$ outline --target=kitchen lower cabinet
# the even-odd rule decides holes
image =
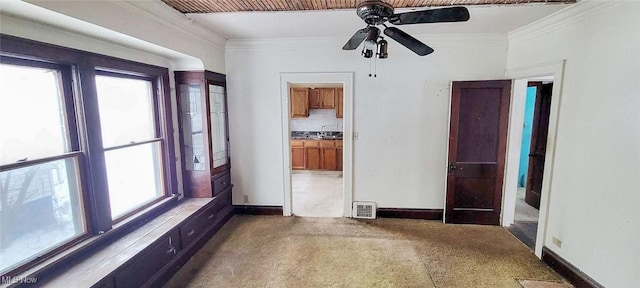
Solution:
[[[291,140],[291,153],[292,169],[296,170],[300,170],[305,169],[305,163],[304,158],[305,160],[304,153],[305,155],[304,148],[304,140]]]
[[[291,142],[292,169],[297,170],[321,170],[342,171],[342,140],[316,140],[312,139],[308,140],[297,140],[293,139]]]
[[[320,145],[322,150],[321,160],[321,170],[337,170],[337,150],[335,146],[335,141],[320,141]]]
[[[312,140],[305,140],[304,145],[305,167],[306,170],[317,170],[321,169],[321,150],[319,146],[319,142]]]
[[[337,159],[337,168],[336,170],[342,171],[343,169],[343,142],[341,141],[336,141]]]

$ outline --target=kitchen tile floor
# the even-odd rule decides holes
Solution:
[[[300,171],[296,170],[292,172],[292,211],[295,216],[306,217],[342,217],[344,204],[343,197],[343,182],[342,171]]]

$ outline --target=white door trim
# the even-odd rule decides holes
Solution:
[[[282,137],[284,177],[283,181],[284,193],[283,216],[292,216],[292,188],[291,171],[290,122],[289,90],[291,84],[298,83],[343,83],[343,99],[344,103],[343,110],[343,189],[344,208],[343,217],[351,217],[351,207],[353,199],[353,194],[352,190],[353,184],[353,139],[352,135],[353,127],[353,72],[329,72],[327,73],[280,73],[280,87],[282,110],[281,108]]]
[[[537,233],[535,248],[535,255],[541,258],[542,252],[542,247],[546,244],[548,220],[553,173],[561,102],[563,85],[563,77],[566,59],[553,62],[530,66],[506,69],[506,77],[515,80],[513,85],[516,86],[518,81],[543,76],[553,76],[553,85],[548,134],[542,185]],[[517,169],[520,155],[521,143],[521,137],[510,137],[516,133],[522,134],[522,125],[516,125],[510,122],[505,170],[505,176],[503,192],[502,222],[503,226],[507,226],[513,223],[513,214],[509,215],[505,213],[506,209],[514,209],[515,205],[515,187],[508,187],[507,183],[517,183],[517,172],[509,174],[510,170]],[[511,109],[510,121],[523,116],[514,114],[523,109]],[[514,90],[512,90],[512,103],[519,103],[524,105],[524,101],[514,101]],[[511,199],[512,197],[514,201],[506,201]]]

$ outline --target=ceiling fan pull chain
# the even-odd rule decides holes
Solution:
[[[374,77],[377,77],[377,57],[372,57],[374,58],[373,63],[374,61]]]
[[[372,77],[372,72],[371,74],[372,70],[372,63],[373,59],[372,58],[374,57],[370,58],[369,57],[370,62],[369,69],[370,67],[370,72],[368,76],[371,77]]]

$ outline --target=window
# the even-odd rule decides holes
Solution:
[[[64,87],[61,70],[54,66],[42,64],[38,67],[19,65],[0,64],[0,147],[0,272],[14,268],[62,245],[86,232],[86,225],[82,204],[82,197],[79,186],[78,163],[81,154],[71,135],[76,135],[72,117],[68,117],[70,111],[66,111]]]
[[[0,34],[0,158],[0,276],[15,276],[90,237],[103,237],[104,241],[98,241],[86,247],[107,241],[123,233],[109,233],[113,227],[127,231],[176,203],[177,188],[174,155],[168,84],[168,69],[37,42]],[[71,251],[51,265],[42,265],[53,270],[84,255]]]
[[[151,80],[98,75],[96,81],[103,144],[105,152],[108,186],[112,218],[116,219],[131,211],[141,207],[160,198],[165,194],[162,181],[161,138],[156,137],[153,84]]]

